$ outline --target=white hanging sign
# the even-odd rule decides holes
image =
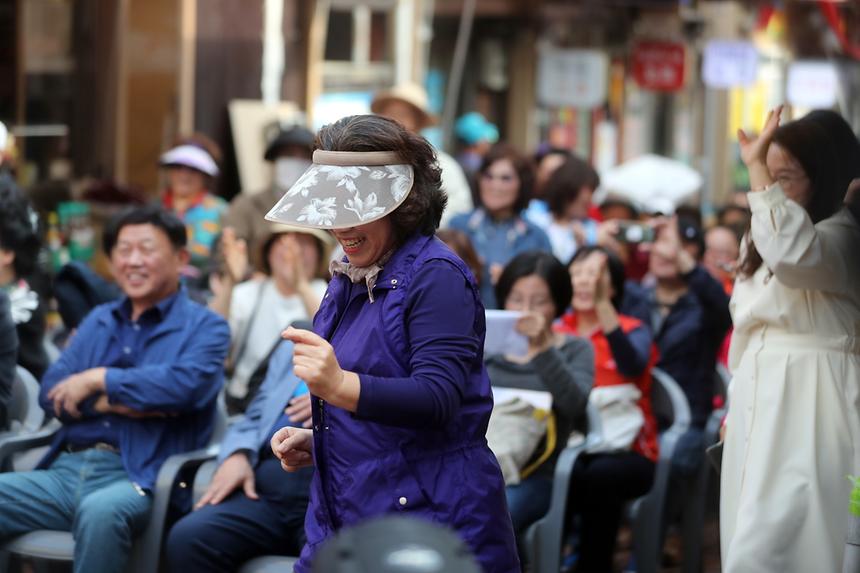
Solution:
[[[752,43],[744,41],[712,40],[706,45],[703,56],[703,68],[702,73],[704,82],[709,88],[724,89],[754,85],[756,81],[758,62],[758,52]]]
[[[839,81],[836,68],[831,62],[808,60],[806,61],[797,61],[790,64],[788,69],[786,94],[787,100],[791,105],[803,108],[831,108],[836,102],[839,89]]]
[[[591,108],[604,104],[607,94],[609,61],[606,54],[596,50],[582,50],[545,48],[540,53],[537,78],[537,94],[539,102],[544,106],[557,107]]]

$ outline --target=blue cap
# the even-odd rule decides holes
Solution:
[[[490,143],[495,143],[499,137],[499,133],[497,127],[486,120],[483,115],[477,112],[470,112],[457,119],[455,126],[455,132],[458,138],[468,145],[473,145],[482,141],[486,141]]]

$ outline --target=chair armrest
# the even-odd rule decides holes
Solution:
[[[539,573],[559,571],[562,540],[562,536],[564,532],[567,502],[572,474],[579,455],[586,451],[586,444],[581,444],[574,447],[567,447],[559,454],[553,476],[551,499],[547,514],[531,526],[526,533],[526,546],[533,572]]]
[[[11,455],[21,452],[50,444],[56,433],[61,428],[61,423],[56,420],[52,420],[43,428],[35,432],[13,433],[5,433],[0,436],[0,467],[5,467],[11,460]]]
[[[153,505],[150,520],[144,533],[138,542],[135,553],[136,571],[155,571],[159,570],[161,547],[172,491],[181,472],[186,469],[193,469],[217,456],[218,445],[170,456],[162,465],[159,471],[153,491]]]

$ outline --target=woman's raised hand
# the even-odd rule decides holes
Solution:
[[[516,331],[528,339],[530,347],[539,352],[548,349],[551,345],[553,341],[553,336],[546,319],[542,314],[535,312],[525,312],[518,320],[515,326]]]
[[[608,268],[608,258],[605,253],[595,252],[588,256],[586,263],[593,267],[593,276],[595,281],[594,290],[594,294],[595,304],[611,302],[611,285],[610,276]]]
[[[779,126],[780,118],[783,108],[781,104],[774,109],[769,111],[763,128],[760,134],[756,137],[752,137],[748,135],[740,128],[737,132],[741,155],[741,159],[748,168],[757,165],[766,165],[766,160],[767,152],[776,130]]]

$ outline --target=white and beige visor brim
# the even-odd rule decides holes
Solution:
[[[366,224],[381,219],[396,210],[404,201],[412,189],[414,178],[413,167],[404,162],[396,152],[339,152],[316,150],[313,155],[313,163],[269,212],[264,218],[270,221],[309,228],[324,229],[343,229]]]

